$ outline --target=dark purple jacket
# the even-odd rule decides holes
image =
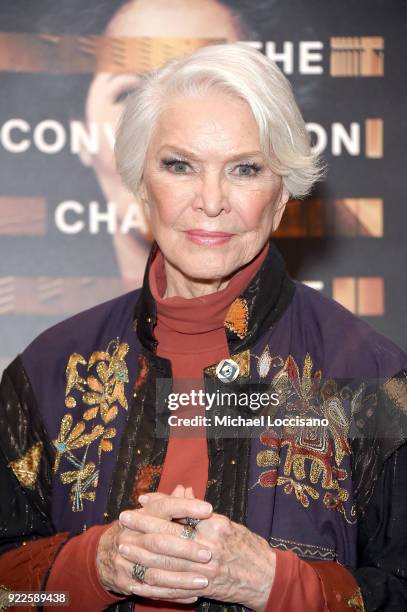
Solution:
[[[206,498],[216,510],[245,525],[282,550],[291,550],[305,560],[338,561],[351,571],[360,585],[367,610],[407,610],[407,531],[406,524],[407,458],[406,355],[399,347],[332,300],[289,277],[280,254],[271,241],[267,257],[247,288],[232,304],[224,323],[230,355],[239,369],[239,376],[231,383],[221,382],[212,363],[203,371],[206,391],[277,392],[281,400],[277,410],[266,412],[272,419],[293,416],[327,418],[328,426],[298,428],[280,425],[240,430],[208,430],[209,471]],[[10,519],[9,501],[2,503],[1,521],[11,521],[1,543],[0,553],[28,539],[68,530],[72,536],[93,525],[113,521],[123,509],[136,507],[139,493],[157,488],[168,442],[168,413],[166,400],[171,387],[171,362],[157,355],[154,334],[156,310],[147,279],[154,245],[147,266],[143,287],[73,316],[40,335],[4,372],[1,390],[1,482],[6,488],[17,476],[22,496]],[[35,459],[34,477],[29,481],[11,467],[28,454]],[[253,416],[247,408],[235,407],[229,413]],[[131,609],[129,601],[113,606],[118,610]],[[224,408],[216,406],[211,416],[224,414]],[[207,602],[213,611],[218,604]]]

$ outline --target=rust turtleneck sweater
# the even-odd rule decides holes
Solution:
[[[167,286],[162,252],[158,251],[150,269],[150,289],[155,300],[157,309],[157,322],[154,333],[158,343],[157,354],[171,361],[174,389],[176,392],[189,391],[191,387],[190,383],[196,383],[193,388],[197,388],[203,380],[203,368],[230,356],[224,326],[224,321],[230,305],[243,291],[255,274],[266,256],[268,248],[267,243],[260,253],[246,266],[233,276],[225,289],[203,296],[189,299],[178,297],[163,298]],[[177,427],[171,428],[167,452],[158,490],[170,494],[177,484],[193,487],[195,496],[203,499],[205,494],[208,470],[207,442],[204,428],[183,428]],[[188,416],[193,416],[190,408],[183,411],[179,409],[173,413],[179,416],[188,411]],[[205,414],[205,409],[195,409],[195,414]]]
[[[158,342],[157,354],[171,361],[173,380],[173,391],[187,391],[191,382],[203,384],[203,368],[229,356],[224,324],[227,312],[234,299],[241,294],[258,270],[267,255],[268,247],[267,242],[261,252],[246,266],[233,276],[226,288],[208,295],[189,299],[180,297],[163,298],[166,288],[166,277],[162,252],[158,250],[150,268],[149,280],[151,292],[156,302],[157,312],[157,321],[154,334]],[[96,612],[122,599],[105,590],[99,579],[95,562],[98,540],[109,525],[92,526],[84,533],[71,539],[58,555],[47,583],[47,590],[69,590],[71,594],[71,605],[69,609],[76,610],[75,606]],[[180,429],[170,428],[170,435],[158,491],[170,494],[177,485],[192,486],[195,497],[204,499],[208,474],[208,457],[205,430]],[[301,560],[293,553],[276,550],[277,558],[275,578],[265,612],[288,612],[301,609],[311,612],[323,612],[324,604],[320,580],[309,564]],[[136,606],[136,612],[193,610],[194,606],[146,600],[141,600]],[[67,572],[67,568],[72,568],[72,572]]]

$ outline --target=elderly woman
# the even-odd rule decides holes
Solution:
[[[4,372],[1,390],[1,530],[0,582],[6,599],[10,590],[68,591],[71,610],[142,610],[165,609],[305,611],[342,610],[401,610],[407,607],[406,526],[407,448],[406,353],[334,302],[290,278],[270,236],[279,225],[288,197],[304,198],[321,173],[288,82],[273,62],[243,43],[205,47],[146,76],[130,96],[117,134],[116,159],[124,183],[141,199],[155,239],[146,268],[143,287],[66,320],[39,336]],[[276,407],[266,406],[269,419],[246,430],[219,428],[203,417],[247,416],[248,407],[222,405],[220,392],[232,390],[252,395],[260,389],[274,391],[280,400]],[[177,415],[193,414],[198,423],[194,431],[182,420],[179,428],[168,398],[187,405]],[[193,400],[199,389],[218,399],[209,406]],[[292,424],[292,415],[304,417],[307,426]],[[320,423],[308,427],[310,417]]]

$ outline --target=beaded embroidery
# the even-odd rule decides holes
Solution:
[[[334,549],[322,546],[304,543],[286,539],[271,536],[269,539],[269,545],[273,548],[277,548],[281,550],[296,552],[295,553],[300,557],[304,559],[328,561],[336,561],[336,554]]]
[[[224,325],[241,339],[245,338],[248,330],[248,307],[247,300],[243,298],[236,298],[230,306],[224,321]]]
[[[9,466],[12,470],[19,481],[25,488],[34,488],[37,479],[43,447],[43,443],[39,441],[30,448],[20,459],[10,462]]]
[[[353,608],[356,612],[365,612],[365,609],[363,599],[360,588],[358,588],[355,592],[349,599],[347,602],[347,604],[349,608]]]
[[[356,522],[354,506],[348,516],[344,504],[349,498],[348,490],[339,484],[349,477],[348,471],[341,465],[344,457],[351,454],[348,438],[349,422],[344,409],[341,396],[333,379],[325,382],[320,390],[321,371],[312,372],[313,366],[311,357],[308,353],[305,358],[302,375],[294,359],[291,355],[285,360],[282,368],[272,379],[273,388],[283,400],[288,414],[293,410],[304,418],[311,417],[328,418],[329,426],[317,426],[297,429],[286,425],[279,435],[271,426],[260,434],[260,442],[267,448],[257,453],[257,466],[267,468],[260,475],[254,486],[259,485],[263,487],[282,486],[287,495],[294,493],[296,499],[305,508],[309,508],[310,500],[319,500],[321,496],[316,486],[318,483],[325,492],[322,502],[328,510],[334,509],[342,513],[346,521],[352,524]],[[278,469],[281,461],[280,453],[285,446],[286,452],[281,474]]]
[[[98,482],[99,470],[94,462],[87,460],[89,446],[98,442],[97,455],[99,465],[102,459],[102,454],[113,450],[112,440],[116,435],[116,428],[108,426],[116,417],[120,408],[127,410],[128,405],[125,393],[125,384],[129,382],[127,366],[125,360],[129,347],[127,343],[123,343],[117,338],[109,343],[105,351],[94,351],[88,361],[79,353],[70,354],[66,370],[66,380],[65,405],[70,411],[62,417],[58,436],[53,442],[57,452],[53,469],[54,473],[58,472],[62,461],[73,469],[60,473],[61,483],[71,485],[70,497],[73,511],[83,511],[83,500],[95,501],[96,489]],[[76,408],[82,408],[82,414],[78,415],[79,419],[75,419],[71,411]],[[93,421],[91,428],[86,425]]]

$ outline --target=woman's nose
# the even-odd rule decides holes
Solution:
[[[210,217],[219,215],[223,211],[229,212],[230,206],[227,191],[221,177],[216,172],[212,173],[208,173],[203,177],[197,192],[195,202],[195,208],[203,210]]]

